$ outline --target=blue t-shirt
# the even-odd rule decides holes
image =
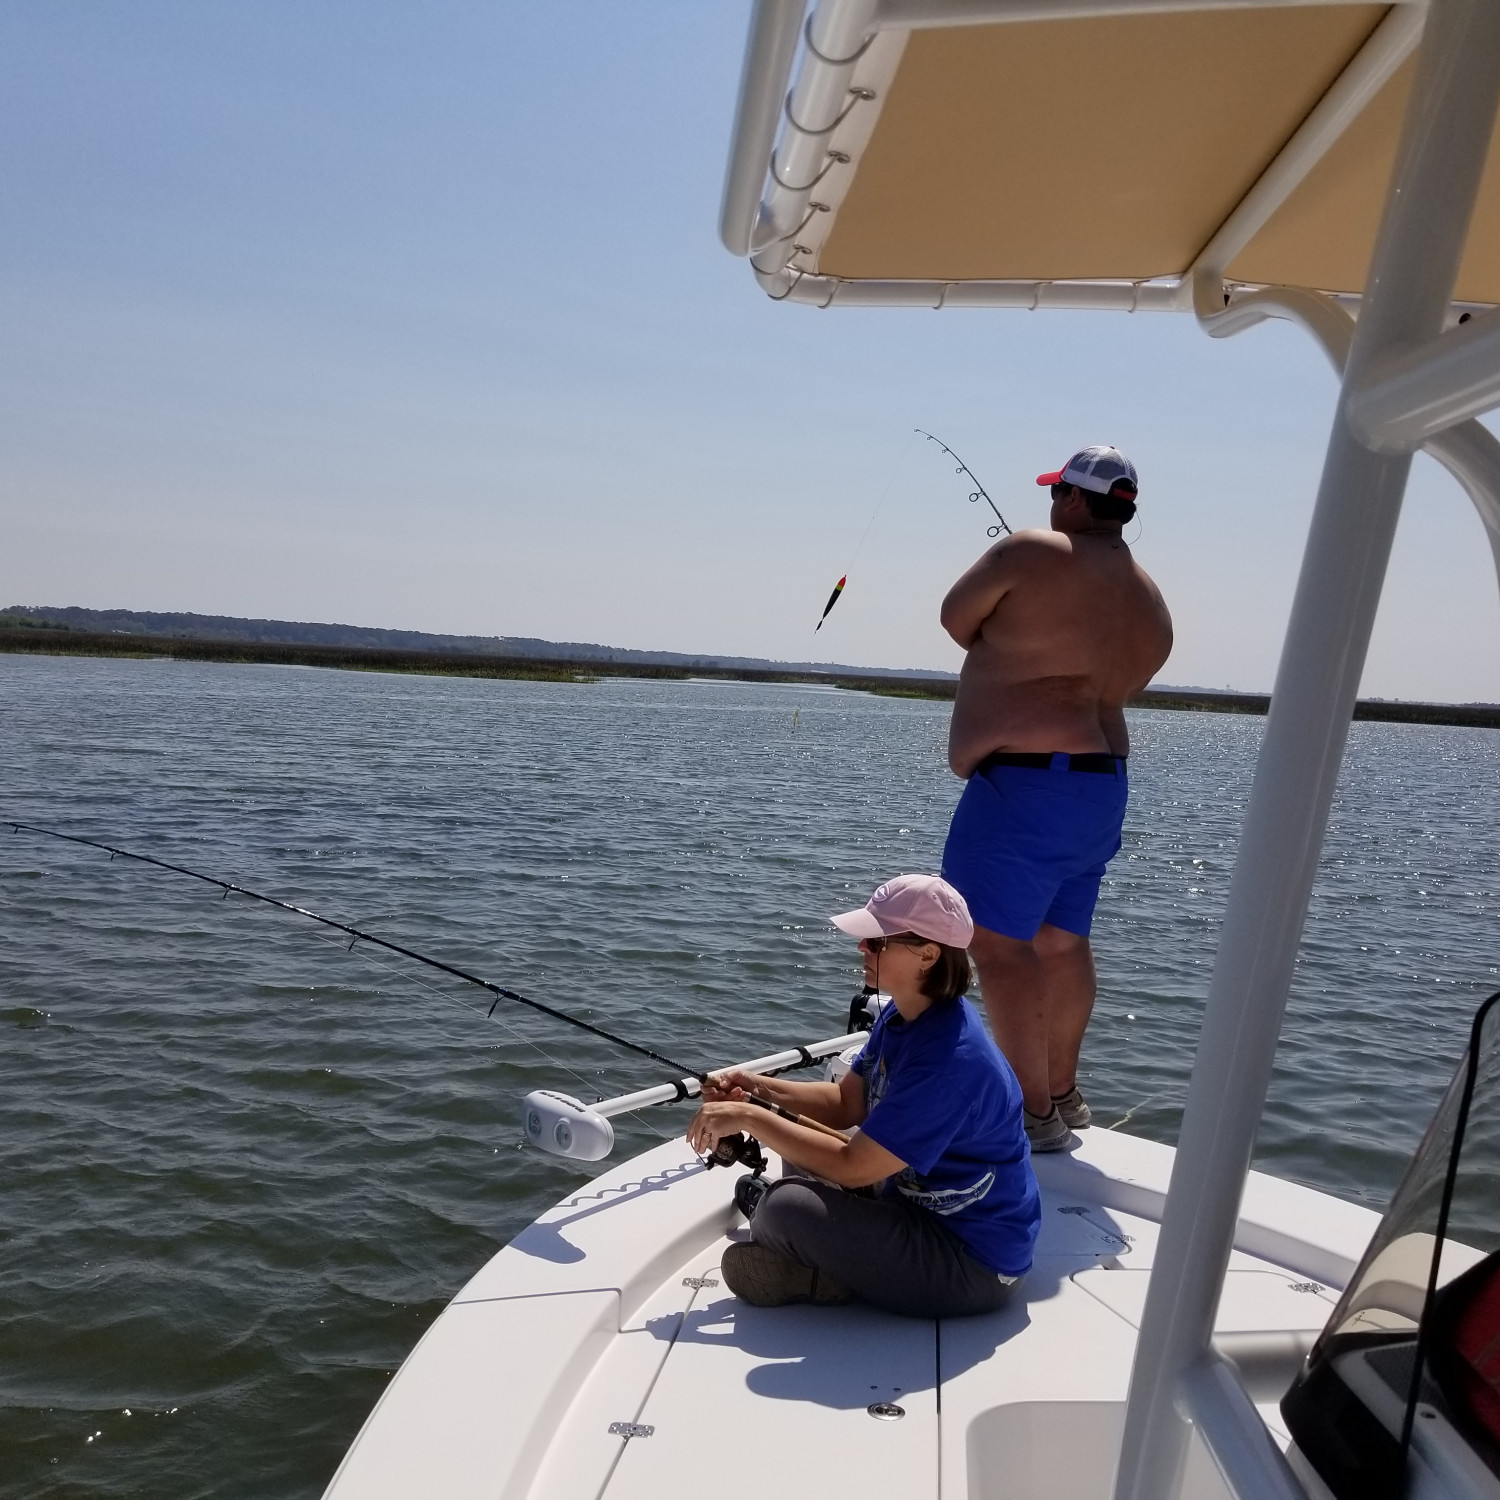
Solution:
[[[867,1110],[863,1133],[908,1165],[887,1183],[885,1189],[938,1214],[978,1260],[998,1273],[1016,1277],[1029,1269],[1040,1220],[1040,1202],[1024,1129],[1021,1092],[1014,1074],[967,999],[935,1004],[911,1023],[902,1018],[893,1003],[884,1007],[853,1069],[864,1081]]]

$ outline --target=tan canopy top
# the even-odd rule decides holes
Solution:
[[[1407,36],[1380,52],[1380,31],[1392,35],[1391,6],[1323,4],[1092,15],[1083,18],[933,25],[907,0],[904,28],[888,15],[852,75],[858,109],[820,144],[835,148],[799,231],[786,238],[782,272],[849,282],[1032,282],[1099,279],[1138,282],[1186,276],[1212,246],[1228,251],[1212,269],[1230,282],[1287,285],[1355,295],[1363,290],[1412,70],[1421,11],[1404,10]],[[1458,302],[1500,303],[1500,154],[1493,142],[1455,293]],[[1253,189],[1272,210],[1243,213]],[[1222,233],[1240,214],[1241,233]]]

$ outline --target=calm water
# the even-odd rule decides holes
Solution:
[[[518,1102],[535,1086],[608,1093],[658,1080],[660,1071],[524,1011],[485,1020],[477,992],[345,944],[313,925],[133,863],[3,830],[0,853],[0,1493],[6,1496],[316,1496],[394,1368],[460,1283],[516,1231],[586,1174],[518,1145]],[[859,967],[825,919],[901,869],[935,869],[958,784],[942,769],[947,706],[790,687],[609,682],[584,686],[473,682],[258,667],[0,657],[0,813],[157,854],[339,916],[601,1021],[688,1062],[716,1063],[839,1031]],[[1499,983],[1500,733],[1356,725],[1258,1155],[1275,1171],[1381,1207],[1457,1059],[1472,1008]],[[1261,721],[1223,716],[1136,714],[1132,812],[1095,929],[1103,985],[1083,1079],[1099,1118],[1173,1140]],[[626,1152],[686,1123],[682,1107],[621,1124]]]

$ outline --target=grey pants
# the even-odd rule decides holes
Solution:
[[[823,1273],[848,1288],[857,1299],[899,1315],[930,1318],[962,1316],[995,1311],[1009,1299],[1016,1282],[1004,1280],[971,1255],[960,1239],[931,1212],[898,1199],[866,1197],[804,1176],[788,1176],[770,1184],[755,1209],[750,1229],[754,1242]]]

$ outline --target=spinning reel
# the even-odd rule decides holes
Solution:
[[[729,1167],[738,1164],[749,1167],[757,1177],[766,1170],[769,1164],[759,1142],[753,1137],[737,1131],[720,1139],[712,1153],[702,1159],[706,1168]]]

